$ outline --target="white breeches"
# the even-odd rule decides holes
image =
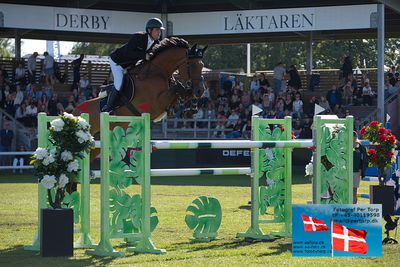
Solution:
[[[123,81],[124,70],[121,66],[116,64],[110,57],[109,60],[109,61],[111,69],[113,75],[114,85],[117,91],[120,91]]]

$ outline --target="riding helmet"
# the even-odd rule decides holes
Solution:
[[[156,18],[152,18],[148,20],[146,24],[146,33],[149,28],[160,28],[161,30],[165,30],[164,26],[163,28],[163,23],[160,19]]]

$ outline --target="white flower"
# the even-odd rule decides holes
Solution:
[[[59,183],[58,181],[59,187],[60,188],[66,187],[64,186],[69,182],[69,178],[64,174],[61,174],[59,178]]]
[[[65,124],[63,120],[60,118],[58,119],[54,119],[56,120],[51,121],[51,123],[50,123],[54,130],[55,131],[57,132],[62,131]]]
[[[54,159],[53,154],[52,156],[51,154],[47,156],[43,161],[43,165],[47,166],[51,163],[55,161],[55,157]]]
[[[92,136],[90,135],[91,134],[84,131],[80,130],[76,132],[76,136],[78,137],[78,142],[81,143],[85,142],[89,140],[91,140]]]
[[[311,161],[310,163],[306,165],[305,170],[306,176],[312,176],[313,174],[313,164]]]
[[[72,161],[68,164],[67,169],[68,173],[69,172],[77,171],[79,166],[79,165],[77,160],[73,160],[75,161]]]
[[[55,149],[57,148],[54,148],[50,150],[50,154],[53,156],[55,156],[57,150]]]
[[[54,175],[48,176],[50,175],[44,175],[44,176],[40,183],[46,188],[48,189],[52,189],[57,181],[56,180]]]
[[[72,153],[66,150],[62,152],[61,155],[61,159],[64,161],[69,161],[73,159]]]
[[[63,117],[70,119],[75,119],[75,115],[74,117],[72,114],[65,112],[63,113]]]
[[[83,129],[87,129],[91,126],[86,122],[86,120],[79,116],[78,119],[78,125]]]
[[[48,150],[45,148],[38,147],[34,153],[35,157],[40,160],[41,160],[48,156]]]

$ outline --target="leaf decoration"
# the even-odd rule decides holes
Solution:
[[[194,238],[198,234],[202,234],[203,237],[216,237],[216,234],[221,224],[222,219],[222,215],[221,206],[219,202],[216,198],[212,197],[204,196],[200,196],[191,203],[186,210],[187,213],[185,217],[185,221],[187,225],[190,229],[194,229]]]

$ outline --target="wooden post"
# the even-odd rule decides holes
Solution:
[[[91,61],[88,61],[87,66],[87,71],[89,82],[89,84],[91,84],[92,76],[92,65]]]

